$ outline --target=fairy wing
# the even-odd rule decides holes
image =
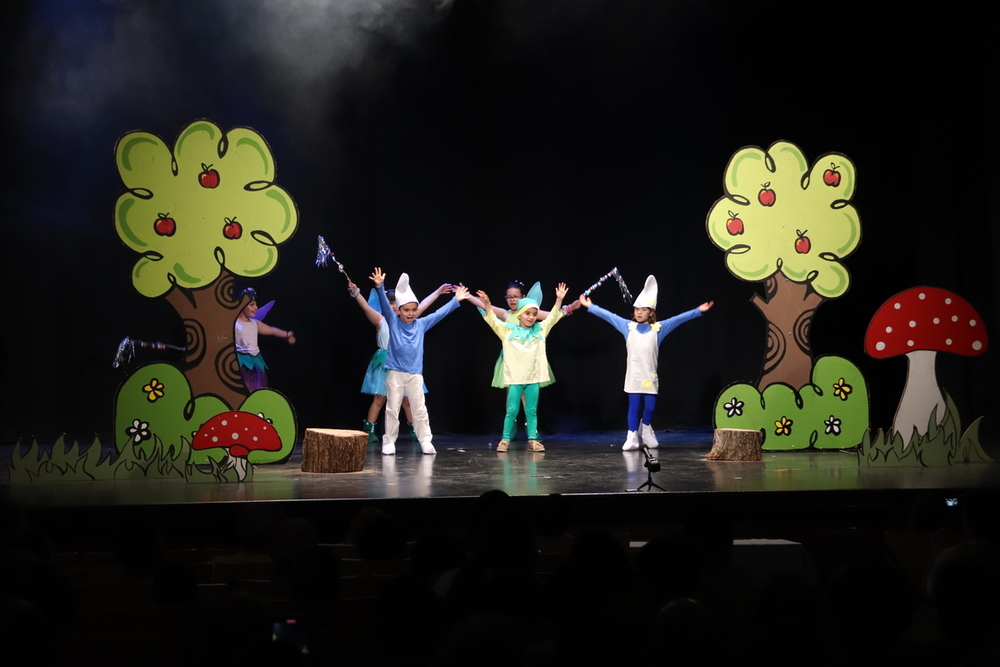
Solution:
[[[382,314],[381,309],[381,305],[376,289],[372,289],[368,298],[367,302],[370,307],[374,310],[380,314]]]
[[[262,322],[276,302],[273,300],[262,306],[259,307],[253,319]]]

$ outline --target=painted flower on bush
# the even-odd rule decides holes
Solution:
[[[744,403],[735,397],[732,400],[724,405],[724,409],[727,411],[728,417],[741,416],[743,412]]]
[[[849,395],[853,390],[852,386],[846,383],[844,378],[842,376],[838,382],[834,383],[833,387],[835,396],[845,401],[848,399]]]
[[[834,415],[830,415],[829,419],[824,421],[825,427],[825,433],[829,435],[840,435],[841,431],[841,420],[836,418]]]
[[[154,402],[164,396],[164,384],[154,377],[149,383],[143,386],[142,391],[146,393],[149,402]]]
[[[151,433],[149,429],[149,423],[138,419],[134,419],[131,426],[127,427],[125,431],[127,436],[136,444],[140,443],[151,438]]]
[[[775,421],[775,434],[779,436],[786,436],[791,435],[793,420],[789,419],[785,416],[782,416],[779,421]]]

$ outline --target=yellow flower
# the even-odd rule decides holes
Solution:
[[[835,383],[833,386],[835,396],[839,397],[842,400],[846,401],[849,395],[853,390],[852,386],[846,383],[844,378],[840,378],[839,382]]]
[[[149,401],[154,402],[164,396],[164,385],[155,378],[154,378],[146,385],[141,389],[146,393]]]
[[[791,435],[793,420],[788,419],[786,416],[782,416],[779,421],[774,422],[776,429],[775,434],[779,436],[784,435]]]

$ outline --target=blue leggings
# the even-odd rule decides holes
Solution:
[[[521,408],[521,395],[525,395],[525,411],[527,436],[529,440],[537,440],[537,408],[539,393],[539,383],[525,385],[511,384],[508,389],[507,408],[503,431],[503,439],[508,441],[512,440],[516,432],[516,418]]]
[[[643,424],[649,425],[656,406],[657,395],[653,394],[633,393],[628,393],[629,400],[628,423],[628,431],[638,431],[640,420],[640,402],[644,397],[644,406],[642,410],[642,416],[641,420]]]

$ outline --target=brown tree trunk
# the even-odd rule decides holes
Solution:
[[[240,374],[234,343],[234,323],[239,313],[248,301],[245,297],[239,300],[233,294],[234,276],[224,269],[217,280],[203,288],[191,290],[174,286],[164,297],[177,312],[184,324],[187,351],[182,369],[191,386],[192,396],[208,394],[216,395],[232,409],[236,409],[248,394]]]
[[[765,356],[761,374],[757,387],[760,392],[772,383],[785,383],[797,390],[811,381],[813,358],[809,334],[814,313],[825,299],[810,289],[808,283],[793,282],[779,271],[765,281],[765,296],[755,295],[752,300],[767,320],[767,338]]]

